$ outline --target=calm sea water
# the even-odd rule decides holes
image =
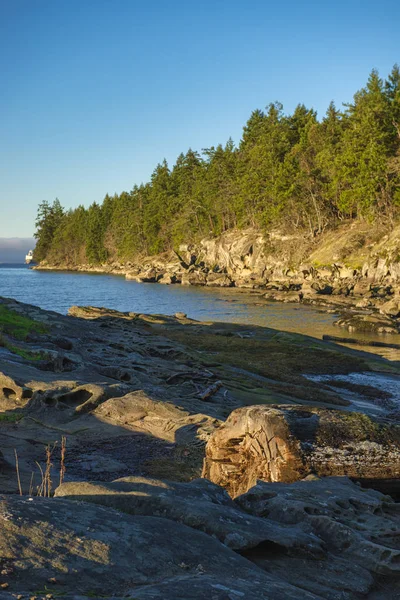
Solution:
[[[231,289],[213,289],[175,285],[145,284],[128,281],[118,276],[60,272],[35,271],[24,265],[2,265],[0,267],[0,296],[11,297],[20,301],[36,305],[42,308],[66,314],[71,305],[90,305],[142,313],[158,313],[171,315],[180,311],[195,319],[254,324],[292,332],[296,332],[319,338],[324,334],[346,336],[346,332],[332,325],[336,316],[310,307],[281,303],[263,303],[255,294]],[[400,360],[400,351],[375,349],[381,354],[392,360]],[[391,337],[357,335],[359,339],[372,339],[390,342]]]

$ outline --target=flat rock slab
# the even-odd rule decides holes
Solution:
[[[70,483],[59,487],[57,498],[49,499],[11,496],[2,498],[0,505],[0,559],[3,582],[10,584],[8,592],[36,595],[35,590],[50,588],[50,592],[68,597],[129,597],[150,599],[233,600],[237,598],[279,600],[320,599],[329,600],[394,599],[400,590],[400,505],[377,491],[363,489],[346,478],[309,479],[290,484],[261,482],[233,502],[224,490],[204,480],[181,484],[158,480],[130,477],[107,484]],[[52,577],[57,583],[49,586]]]
[[[235,550],[246,550],[266,541],[283,544],[288,548],[293,548],[303,544],[317,552],[321,551],[318,541],[312,536],[305,535],[300,528],[284,528],[248,514],[235,504],[224,489],[204,479],[198,479],[189,483],[180,483],[137,477],[125,477],[110,483],[88,482],[64,483],[55,492],[56,497],[60,497],[94,503],[113,508],[128,514],[164,517],[202,531],[218,539],[224,544]]]
[[[55,595],[93,597],[163,598],[167,600],[212,598],[219,600],[230,598],[247,598],[251,600],[298,600],[298,589],[268,574],[212,537],[169,519],[127,515],[111,509],[87,503],[77,503],[66,500],[3,496],[0,502],[0,559],[3,583],[8,583],[7,593],[37,596],[37,590],[48,590]],[[316,599],[315,595],[306,593],[301,597],[311,600]]]

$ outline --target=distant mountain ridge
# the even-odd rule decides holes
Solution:
[[[36,241],[32,238],[15,238],[0,238],[0,263],[23,263],[25,259],[25,256],[29,250],[34,248]]]

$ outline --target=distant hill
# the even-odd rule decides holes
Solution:
[[[25,256],[29,250],[34,248],[36,241],[32,238],[0,238],[0,263],[23,263],[25,259]]]

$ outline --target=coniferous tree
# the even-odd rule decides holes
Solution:
[[[400,213],[400,69],[396,64],[384,82],[376,71],[371,72],[366,86],[355,94],[353,101],[340,112],[332,102],[322,120],[318,120],[315,111],[299,103],[291,115],[285,114],[280,102],[269,104],[264,111],[254,110],[243,130],[242,138],[236,148],[232,140],[203,150],[202,155],[190,149],[179,155],[171,170],[165,160],[156,167],[149,182],[113,196],[106,195],[102,204],[94,203],[87,209],[82,206],[65,212],[57,198],[52,204],[45,201],[39,204],[37,216],[35,259],[57,263],[76,264],[88,261],[94,265],[109,260],[132,260],[141,255],[155,254],[177,248],[180,243],[211,235],[218,235],[230,229],[252,227],[263,231],[273,228],[304,230],[306,235],[316,236],[342,219],[365,218],[393,223]]]

